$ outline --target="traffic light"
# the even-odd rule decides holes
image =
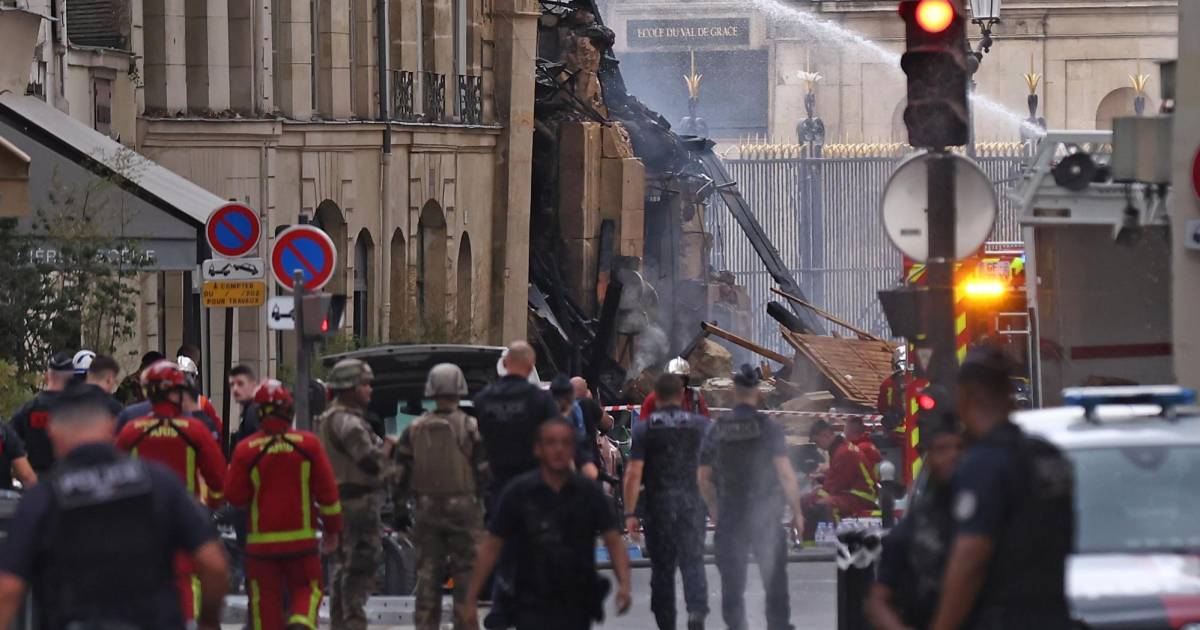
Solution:
[[[900,63],[908,78],[907,106],[904,113],[904,120],[909,133],[909,144],[919,148],[939,148],[964,145],[969,141],[970,112],[968,98],[969,71],[965,19],[960,0],[902,0],[898,11],[906,23],[906,50]]]
[[[339,295],[331,295],[327,293],[313,293],[304,295],[303,320],[300,324],[302,335],[309,339],[317,339],[336,334],[341,326],[341,322],[345,307],[346,297]]]
[[[955,422],[955,404],[949,389],[939,384],[931,384],[923,389],[916,396],[917,410],[917,425],[921,436],[929,435],[937,426],[943,426],[948,422]]]

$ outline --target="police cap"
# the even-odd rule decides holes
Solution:
[[[558,374],[551,381],[549,389],[553,397],[560,398],[567,396],[569,394],[573,396],[574,392],[574,387],[569,378],[563,374]]]
[[[68,352],[60,351],[55,353],[48,359],[47,368],[49,371],[60,372],[74,372],[74,367],[73,356]]]
[[[342,359],[334,365],[329,374],[326,383],[327,387],[331,390],[336,391],[351,389],[361,384],[370,383],[373,379],[373,373],[368,364],[358,359]]]
[[[754,388],[758,386],[761,381],[761,373],[758,368],[753,367],[749,364],[742,364],[735,373],[733,379],[736,386],[746,388]]]
[[[465,397],[468,393],[468,389],[464,374],[457,365],[449,363],[441,363],[433,367],[430,371],[427,378],[424,395],[428,398],[435,397]]]

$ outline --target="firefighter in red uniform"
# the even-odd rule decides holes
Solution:
[[[868,470],[875,482],[879,482],[879,475],[878,466],[884,457],[872,440],[871,434],[867,431],[863,420],[859,417],[851,417],[845,421],[845,439],[859,449],[867,462]]]
[[[679,376],[683,381],[684,385],[683,398],[681,405],[683,411],[710,417],[710,413],[707,403],[698,388],[689,386],[690,370],[690,364],[681,357],[676,357],[667,364],[667,373]],[[652,391],[644,400],[639,413],[639,419],[644,420],[649,418],[657,408],[657,395]]]
[[[316,434],[292,429],[293,396],[278,380],[267,380],[257,388],[254,399],[259,411],[261,429],[238,444],[231,461],[226,496],[231,504],[250,509],[245,566],[250,592],[251,627],[260,630],[294,630],[315,628],[322,594],[322,567],[318,549],[329,554],[336,550],[342,521],[338,490],[329,460]],[[284,625],[285,592],[291,610]],[[323,536],[318,546],[317,513]]]
[[[817,526],[821,520],[836,521],[843,517],[871,514],[878,510],[875,483],[870,473],[866,458],[855,445],[836,433],[831,425],[824,420],[817,420],[810,430],[810,440],[829,453],[830,463],[820,488],[814,492],[804,495],[801,499],[804,521],[803,541],[807,543],[814,542]]]
[[[199,420],[187,416],[185,397],[186,391],[195,392],[195,386],[176,363],[161,361],[146,369],[142,375],[142,385],[152,406],[152,414],[128,422],[117,435],[117,446],[135,457],[157,462],[168,467],[178,475],[191,495],[213,507],[222,502],[226,462],[220,448],[206,425]],[[199,581],[189,556],[182,554],[176,557],[176,574],[185,621],[197,618],[201,601]]]

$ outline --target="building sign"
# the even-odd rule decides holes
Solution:
[[[701,48],[728,46],[747,46],[750,42],[750,22],[748,18],[703,18],[701,19],[687,19],[631,20],[627,22],[627,41],[630,48],[682,47]]]

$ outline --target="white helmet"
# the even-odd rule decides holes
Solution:
[[[199,370],[197,364],[189,357],[181,355],[176,360],[177,364],[183,372],[194,377],[199,377]]]
[[[85,349],[77,352],[74,356],[72,361],[73,369],[76,374],[85,374],[89,368],[97,353]]]
[[[686,377],[690,376],[690,363],[681,357],[676,357],[668,362],[667,367],[667,372],[670,374]]]

